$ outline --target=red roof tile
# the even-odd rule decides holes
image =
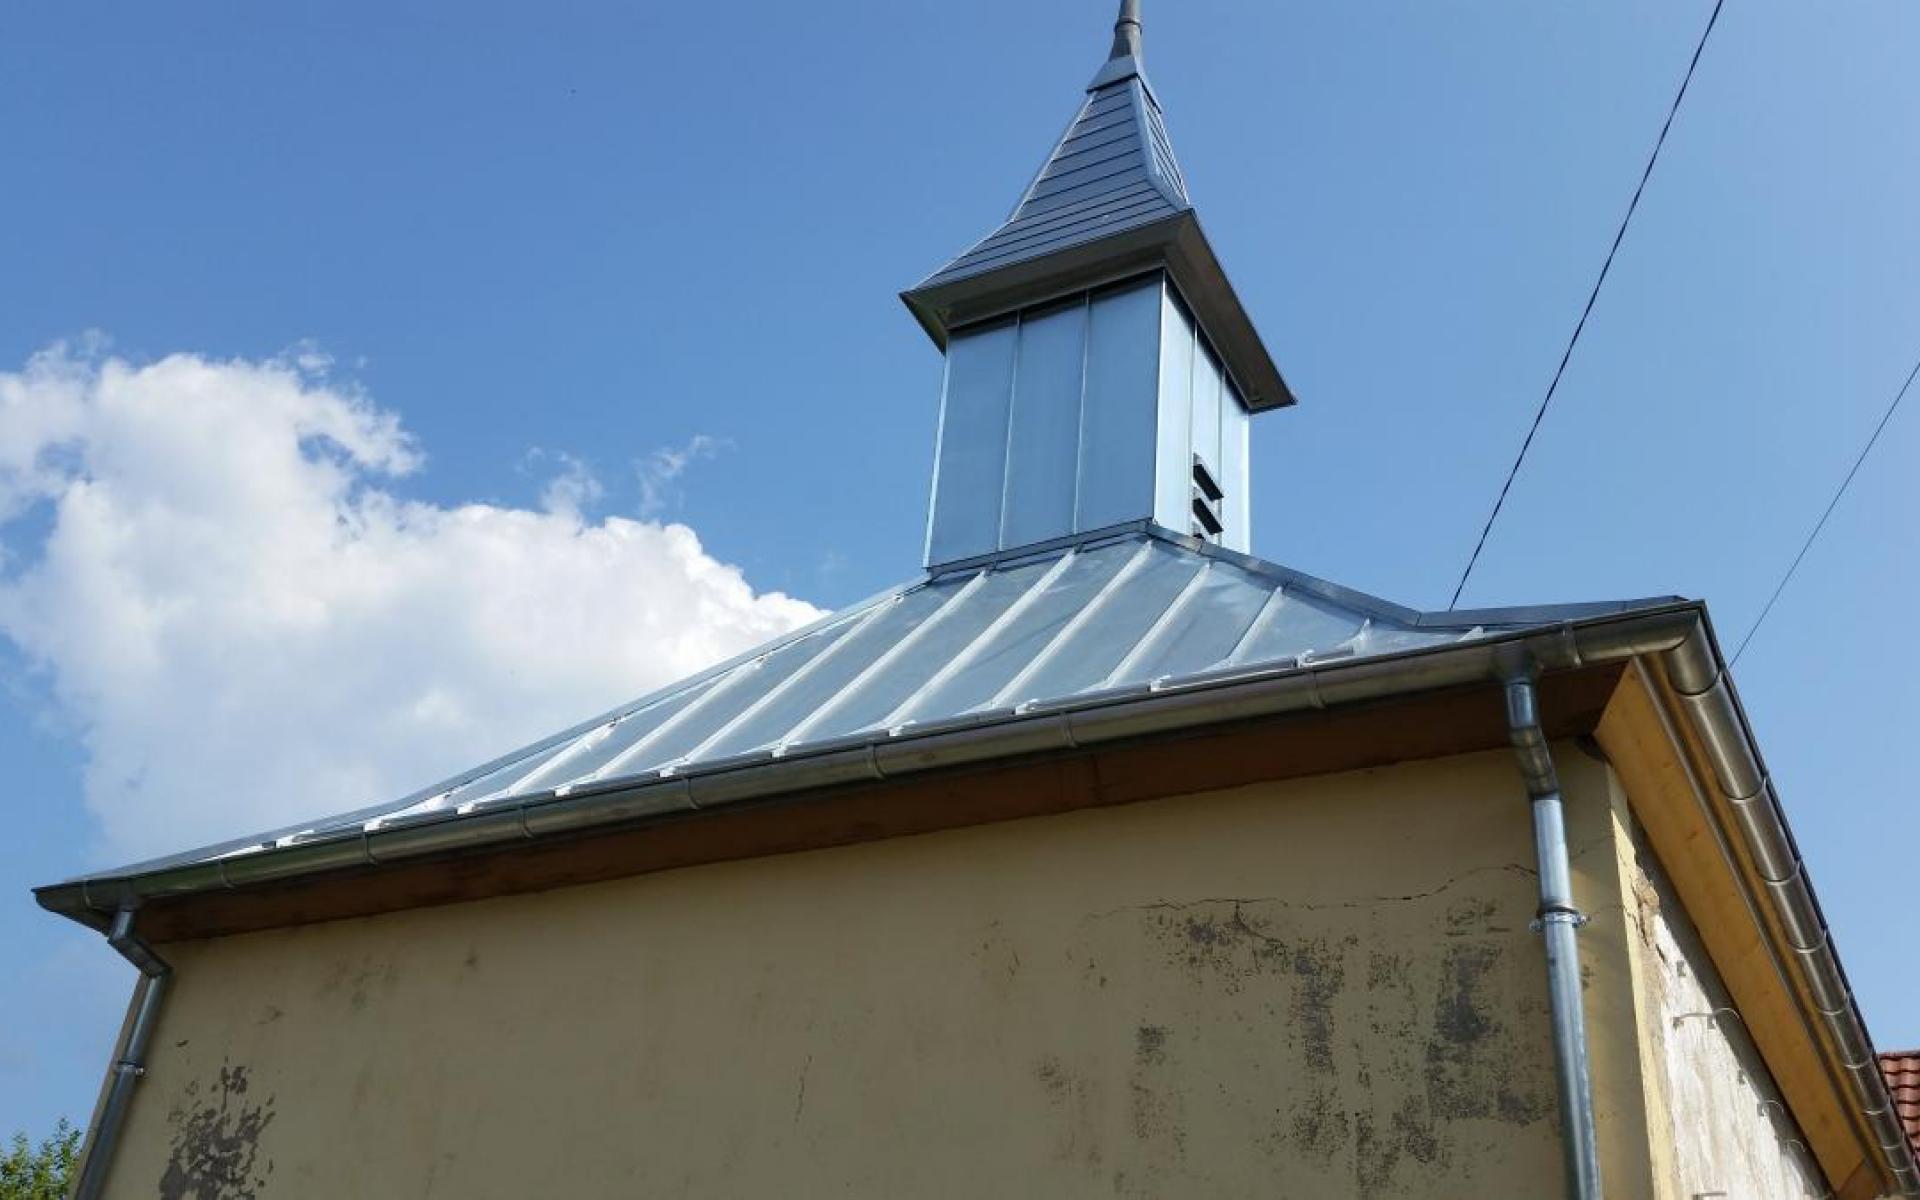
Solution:
[[[1880,1067],[1885,1077],[1896,1109],[1916,1150],[1920,1154],[1920,1050],[1884,1053],[1879,1056]]]

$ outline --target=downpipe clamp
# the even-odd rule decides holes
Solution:
[[[1563,925],[1578,929],[1590,923],[1591,917],[1577,909],[1570,906],[1554,906],[1543,910],[1529,924],[1529,931],[1538,934],[1542,933],[1551,925]]]

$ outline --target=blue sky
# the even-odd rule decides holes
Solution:
[[[501,528],[523,529],[561,508],[591,533],[618,516],[682,522],[753,591],[728,597],[732,637],[766,615],[769,589],[832,608],[909,576],[918,565],[940,361],[894,295],[988,230],[1013,202],[1105,52],[1108,0],[777,4],[731,5],[14,5],[0,22],[0,377],[63,340],[75,361],[269,363],[325,354],[332,367],[282,369],[342,411],[391,415],[410,434],[417,470],[348,463],[346,490],[439,514],[481,504]],[[1442,608],[1591,282],[1709,8],[1709,3],[1162,3],[1147,7],[1148,62],[1203,221],[1302,404],[1254,423],[1255,549],[1263,556],[1413,605]],[[1920,123],[1920,8],[1898,0],[1823,5],[1732,0],[1571,370],[1465,598],[1468,605],[1680,594],[1709,599],[1724,643],[1736,643],[1920,349],[1920,178],[1911,133]],[[1877,1041],[1920,1045],[1903,851],[1919,827],[1899,750],[1920,722],[1916,653],[1898,623],[1917,589],[1920,418],[1895,420],[1737,676]],[[34,909],[25,889],[114,858],[116,810],[86,803],[107,727],[120,770],[143,747],[140,712],[191,722],[200,690],[172,685],[138,703],[98,694],[119,675],[78,608],[0,642],[0,751],[9,765],[0,856],[0,939],[15,970],[0,1003],[0,1131],[87,1115],[128,983],[96,939]],[[0,512],[0,582],[44,561],[60,513],[45,496]],[[249,793],[290,767],[266,741],[221,749],[218,819],[249,825]],[[193,680],[248,670],[271,684],[271,655],[210,656]],[[215,434],[159,454],[188,475]],[[540,718],[573,693],[544,675]],[[177,818],[157,789],[145,832]],[[339,810],[384,797],[342,793]]]

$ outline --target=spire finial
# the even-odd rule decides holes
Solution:
[[[1121,0],[1119,16],[1115,25],[1113,45],[1109,59],[1138,58],[1142,56],[1142,23],[1140,17],[1140,0]]]

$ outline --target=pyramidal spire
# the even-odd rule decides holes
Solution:
[[[1139,0],[1124,0],[1115,26],[1113,53],[1089,86],[1080,110],[1010,215],[1000,227],[920,285],[926,287],[1054,255],[1064,249],[1163,221],[1192,208],[1158,101],[1146,79],[1142,63]]]

